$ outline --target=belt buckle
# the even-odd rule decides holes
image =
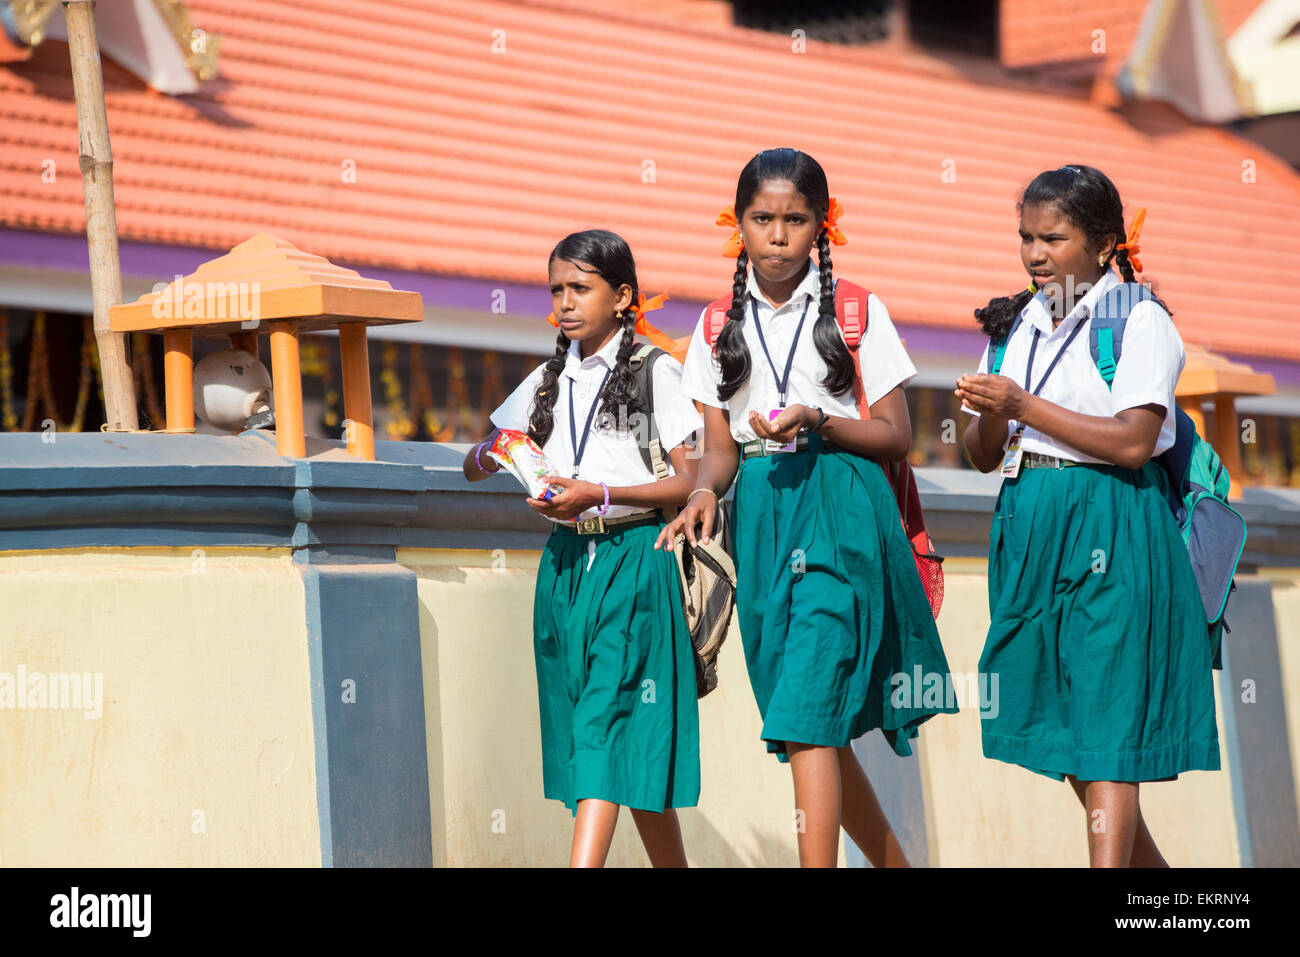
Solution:
[[[583,519],[577,522],[576,531],[580,534],[601,534],[607,531],[603,517],[596,516]]]

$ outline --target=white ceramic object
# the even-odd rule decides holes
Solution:
[[[272,382],[270,374],[257,358],[242,350],[230,349],[208,354],[194,368],[194,411],[198,417],[211,426],[230,432],[244,431],[246,420],[252,415],[271,410]]]

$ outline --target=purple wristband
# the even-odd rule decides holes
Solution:
[[[597,508],[598,514],[603,516],[607,513],[610,503],[608,486],[603,482],[599,483],[604,491],[604,505]]]
[[[481,472],[485,474],[494,474],[483,467],[480,457],[485,441],[480,443],[476,446],[475,457],[476,464]]]

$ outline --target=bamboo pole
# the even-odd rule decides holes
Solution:
[[[110,308],[123,302],[112,176],[113,163],[108,131],[102,72],[94,20],[95,0],[63,0],[79,131],[79,162],[83,178],[93,302],[93,323],[98,347],[108,428],[134,431],[138,424],[131,368],[124,335],[109,332]]]

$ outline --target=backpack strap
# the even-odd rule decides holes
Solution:
[[[661,481],[669,477],[668,459],[661,440],[654,414],[654,394],[653,367],[660,358],[668,354],[665,350],[648,343],[642,343],[637,346],[629,360],[629,366],[640,394],[644,399],[648,421],[647,440],[645,445],[638,444],[638,450],[646,467],[655,477],[655,481]],[[665,507],[661,509],[665,515],[665,520],[671,522],[678,510]]]
[[[1091,315],[1089,336],[1090,350],[1093,360],[1107,387],[1111,387],[1122,352],[1122,343],[1125,326],[1132,308],[1141,301],[1155,299],[1147,287],[1138,283],[1122,283],[1111,290],[1098,301]]]
[[[727,320],[726,312],[731,308],[731,297],[727,296],[714,301],[707,306],[704,317],[704,330],[706,341],[710,348],[714,348],[721,331]]]
[[[989,361],[987,365],[989,373],[995,375],[999,374],[1004,359],[1007,346],[1010,340],[1021,324],[1022,316],[1018,313],[1006,335],[995,341],[990,340],[989,349]]]
[[[844,336],[846,344],[851,351],[857,350],[866,331],[868,319],[870,290],[846,280],[834,279],[834,301],[837,321]]]

